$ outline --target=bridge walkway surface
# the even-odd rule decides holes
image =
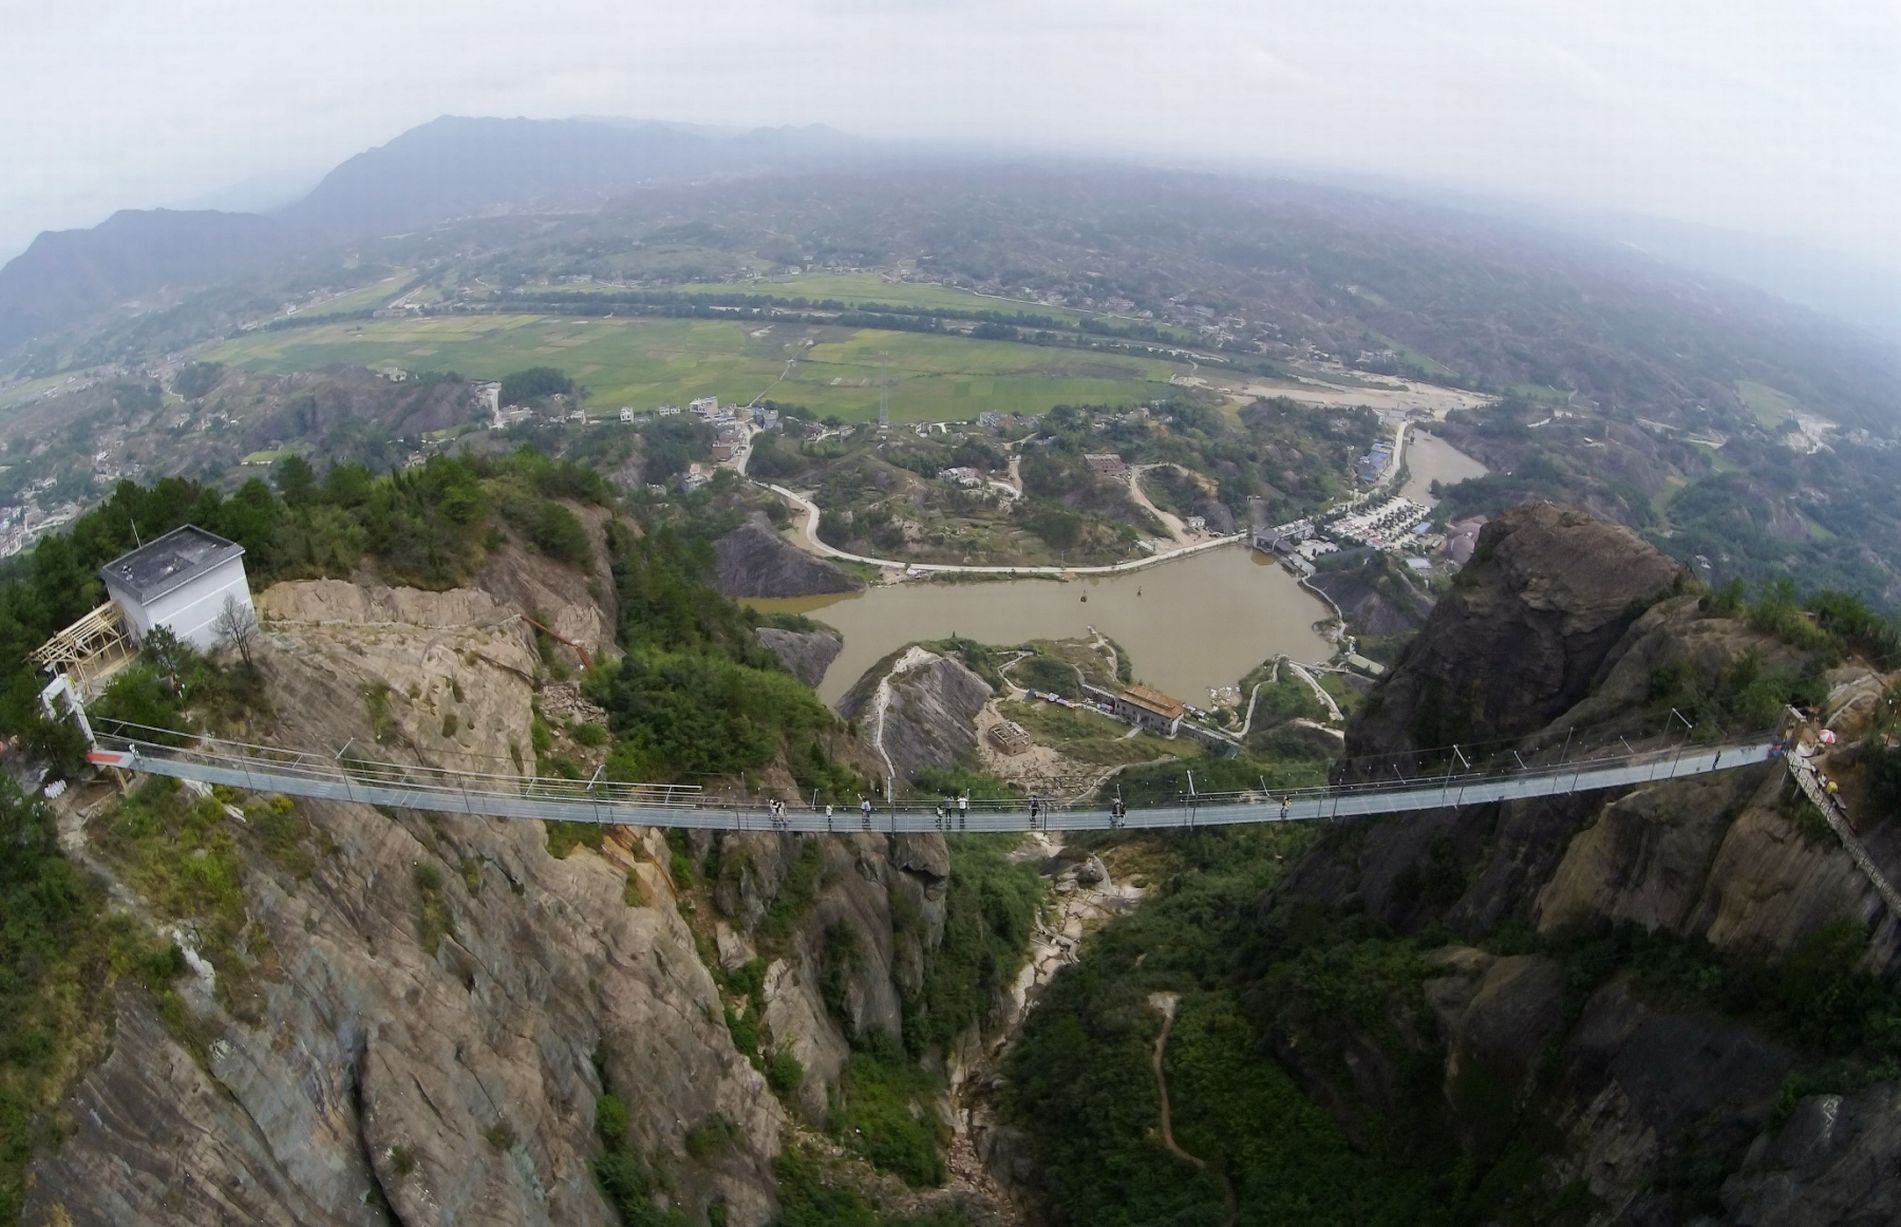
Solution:
[[[1826,792],[1819,779],[1813,759],[1820,748],[1803,745],[1800,751],[1787,754],[1786,759],[1789,772],[1797,787],[1818,811],[1836,836],[1849,856],[1874,888],[1891,915],[1901,921],[1901,896],[1876,864],[1850,825],[1838,799]]]
[[[936,833],[952,834],[1044,830],[1173,829],[1291,821],[1331,821],[1619,788],[1754,766],[1779,756],[1782,743],[1767,740],[1678,747],[1510,771],[1443,773],[1394,781],[1264,792],[1182,795],[1167,804],[1128,808],[1120,817],[1107,808],[1042,804],[1034,818],[1023,802],[971,802],[969,814],[940,816],[934,803],[877,804],[867,820],[854,803],[827,816],[821,809],[789,804],[780,818],[770,815],[765,799],[735,801],[708,799],[691,788],[473,773],[292,751],[202,738],[181,745],[101,733],[90,759],[102,766],[252,791],[475,816],[731,831]]]

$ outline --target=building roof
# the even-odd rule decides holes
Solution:
[[[110,587],[142,603],[152,601],[244,554],[243,547],[193,525],[184,525],[106,564],[99,572]]]
[[[1124,688],[1123,697],[1131,703],[1171,721],[1181,718],[1186,713],[1186,705],[1181,701],[1149,687],[1136,684]]]

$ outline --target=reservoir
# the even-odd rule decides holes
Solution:
[[[1467,479],[1484,476],[1489,471],[1484,465],[1433,434],[1415,429],[1410,432],[1405,455],[1408,477],[1400,492],[1405,497],[1427,506],[1437,503],[1431,494],[1431,483],[1436,480],[1448,486]]]
[[[1333,647],[1313,626],[1331,617],[1331,610],[1264,555],[1239,544],[1130,572],[1057,581],[1046,579],[1003,579],[972,582],[915,581],[872,588],[859,593],[744,602],[762,611],[802,613],[843,633],[843,649],[817,688],[824,702],[833,703],[878,660],[909,642],[961,636],[986,644],[1012,645],[1033,639],[1086,638],[1091,626],[1120,645],[1130,656],[1136,679],[1192,704],[1206,706],[1209,688],[1231,685],[1264,660],[1281,653],[1303,663],[1328,660]]]

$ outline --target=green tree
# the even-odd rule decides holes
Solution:
[[[300,507],[308,503],[315,495],[317,486],[314,470],[307,460],[297,455],[291,455],[279,461],[273,475],[279,494],[287,505]]]

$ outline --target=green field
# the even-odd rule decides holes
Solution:
[[[582,319],[520,315],[476,316],[358,321],[257,333],[212,347],[202,357],[272,374],[321,369],[332,364],[395,365],[412,370],[454,370],[468,377],[494,379],[533,365],[556,366],[585,386],[595,407],[649,407],[708,394],[741,404],[761,395],[850,420],[871,420],[878,411],[879,353],[887,353],[893,421],[963,420],[987,410],[1040,412],[1063,403],[1129,404],[1166,395],[1168,377],[1180,368],[1144,358],[940,335],[781,324],[761,327],[739,322],[642,318]]]
[[[61,373],[25,382],[0,392],[0,406],[9,406],[23,404],[41,397],[46,393],[60,386],[73,376],[67,373]]]
[[[1764,427],[1773,431],[1795,414],[1800,405],[1794,398],[1771,386],[1750,380],[1740,380],[1735,385],[1735,391],[1744,404]]]
[[[1064,308],[983,296],[973,292],[939,284],[919,282],[889,282],[877,274],[813,274],[728,282],[692,283],[671,287],[679,292],[707,296],[762,296],[834,300],[856,305],[886,305],[925,308],[953,312],[979,310],[1012,313],[1020,311],[1057,318],[1073,324],[1081,322],[1082,313]]]
[[[337,314],[381,308],[396,296],[412,274],[405,272],[388,277],[366,286],[300,307],[301,312],[314,316]]]

